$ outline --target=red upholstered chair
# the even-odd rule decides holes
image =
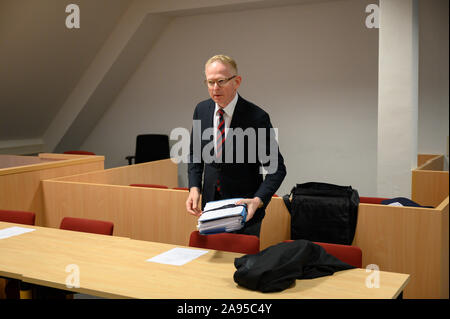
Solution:
[[[386,200],[389,198],[385,198],[369,197],[360,197],[360,203],[373,204],[382,204],[380,203],[384,200]]]
[[[197,231],[193,231],[190,236],[189,245],[191,247],[210,249],[247,254],[255,254],[259,252],[260,242],[258,236],[240,234],[228,233],[224,233],[208,235],[202,235]]]
[[[64,217],[61,222],[60,229],[67,230],[83,232],[105,235],[112,235],[113,233],[114,223],[106,221],[96,220],[81,218],[68,217]],[[37,290],[39,294],[43,294],[45,298],[52,299],[59,299],[62,297],[68,299],[73,299],[73,293],[56,289],[47,289],[43,290],[41,288]]]
[[[358,246],[344,245],[327,243],[315,242],[317,244],[323,247],[326,251],[326,252],[344,262],[355,267],[360,268],[362,267],[362,251]]]
[[[171,189],[180,190],[184,190],[189,191],[189,188],[185,187],[175,187]]]
[[[0,277],[0,279],[5,281],[4,285],[5,285],[4,289],[6,297],[9,299],[31,299],[31,287],[24,284],[18,280]],[[0,221],[20,224],[29,225],[35,225],[35,213],[26,211],[8,210],[0,210]]]
[[[6,210],[0,210],[0,221],[14,223],[29,225],[35,225],[35,213],[26,211]]]
[[[114,224],[111,222],[98,220],[86,219],[82,218],[64,217],[60,225],[60,229],[76,231],[91,233],[106,235],[112,235],[113,233]]]
[[[168,186],[155,184],[131,184],[128,186],[140,187],[157,188],[168,189]]]
[[[96,155],[95,153],[87,151],[79,150],[73,150],[71,151],[65,151],[64,154],[68,154],[81,155]]]
[[[317,242],[313,242],[323,247],[327,253],[331,255],[348,264],[358,268],[362,268],[362,251],[359,247],[355,246],[347,245],[336,244]],[[290,242],[293,240],[286,240],[283,242]]]

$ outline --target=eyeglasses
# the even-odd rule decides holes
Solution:
[[[219,87],[222,87],[232,79],[236,77],[236,75],[235,75],[231,77],[230,78],[214,80],[205,80],[205,83],[209,88],[213,88],[216,83]]]

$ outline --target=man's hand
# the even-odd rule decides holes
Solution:
[[[243,199],[237,202],[236,201],[236,205],[246,204],[247,206],[247,217],[246,222],[250,220],[254,215],[257,209],[263,206],[263,204],[262,200],[258,197],[254,197],[253,199]]]
[[[201,208],[200,210],[199,203],[200,195],[199,188],[195,187],[191,187],[188,198],[186,202],[186,208],[189,213],[195,216],[199,217],[202,213]]]

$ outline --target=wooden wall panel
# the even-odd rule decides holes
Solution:
[[[1,170],[0,177],[0,209],[22,210],[31,211],[36,213],[36,225],[43,225],[44,205],[43,201],[41,180],[49,179],[58,177],[83,173],[93,171],[102,170],[104,166],[104,156],[87,157],[85,156],[76,158],[66,155],[61,157],[62,154],[44,154],[44,159],[57,158],[62,160],[52,162],[46,161],[42,163],[10,168]]]
[[[273,197],[266,209],[266,214],[261,227],[260,240],[260,248],[261,250],[290,238],[290,222],[291,220],[290,215],[281,197]]]
[[[188,192],[179,190],[155,189],[136,187],[93,184],[47,180],[43,182],[46,207],[46,226],[58,228],[64,216],[106,220],[114,223],[114,235],[136,239],[183,245],[187,245],[189,236],[192,231],[196,230],[197,218],[188,214],[185,207]]]

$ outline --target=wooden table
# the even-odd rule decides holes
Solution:
[[[200,299],[272,299],[361,298],[395,298],[402,292],[409,280],[410,275],[379,271],[379,288],[367,288],[366,280],[370,274],[364,269],[353,269],[338,272],[331,276],[308,280],[297,280],[295,286],[278,293],[262,293],[246,289],[237,285],[232,278],[235,271],[234,259],[243,255],[232,253],[212,250],[198,258],[182,266],[160,264],[146,261],[150,258],[179,246],[145,241],[141,241],[120,237],[99,235],[33,226],[29,226],[0,222],[0,229],[17,226],[37,229],[35,231],[0,240],[0,276],[19,279],[25,282],[103,297],[114,298]],[[76,265],[79,272],[80,288],[66,288],[66,279],[73,273],[69,265]]]

